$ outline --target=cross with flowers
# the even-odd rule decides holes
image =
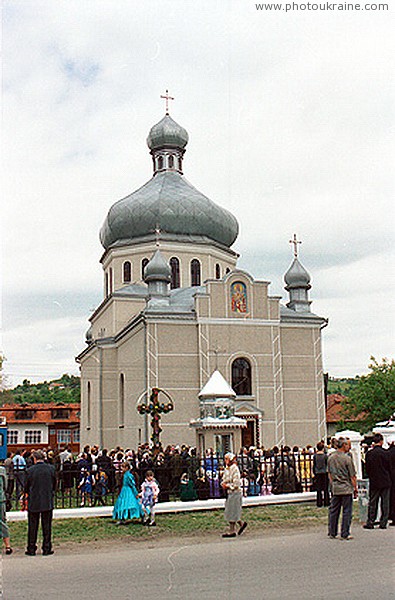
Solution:
[[[158,446],[160,442],[160,434],[162,431],[160,424],[161,414],[170,412],[175,408],[172,400],[168,393],[161,389],[154,387],[151,392],[148,404],[144,402],[138,404],[137,409],[141,415],[148,414],[152,417],[151,422],[152,431],[151,440],[154,446]],[[163,393],[167,398],[169,402],[165,403],[159,401],[159,393]]]

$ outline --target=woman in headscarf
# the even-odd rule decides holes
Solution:
[[[241,479],[236,457],[233,453],[229,452],[224,457],[225,467],[221,485],[227,495],[225,503],[225,511],[224,516],[229,524],[229,531],[221,536],[227,538],[234,538],[237,534],[241,535],[247,526],[247,522],[241,520],[242,498],[241,483]],[[236,523],[239,527],[236,535]]]

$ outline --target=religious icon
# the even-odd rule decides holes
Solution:
[[[231,306],[232,312],[243,313],[247,313],[247,294],[246,285],[241,282],[236,282],[231,285]]]

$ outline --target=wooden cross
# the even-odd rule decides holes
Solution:
[[[169,115],[169,100],[174,100],[174,97],[171,97],[169,94],[167,88],[166,90],[166,94],[160,96],[161,98],[166,100],[166,115]]]
[[[295,259],[296,258],[298,257],[298,244],[301,244],[302,242],[297,240],[297,237],[295,233],[292,240],[289,240],[289,243],[293,245],[294,247],[293,251]]]

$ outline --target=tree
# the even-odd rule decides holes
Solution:
[[[388,420],[395,414],[395,361],[383,358],[381,364],[372,356],[369,368],[371,372],[367,375],[360,377],[356,386],[350,390],[348,397],[342,402],[343,415],[345,419],[352,417],[359,417],[359,422],[361,426],[361,431],[365,432],[373,428],[378,422]]]

